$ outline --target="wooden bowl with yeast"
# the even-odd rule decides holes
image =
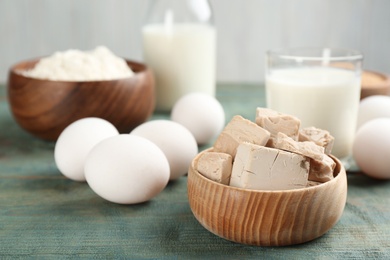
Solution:
[[[329,181],[315,186],[290,190],[252,190],[234,187],[218,183],[205,177],[196,170],[197,163],[202,154],[212,149],[201,152],[193,161],[188,171],[188,194],[190,207],[195,217],[203,227],[216,235],[228,240],[245,244],[261,246],[283,246],[304,243],[319,237],[323,235],[337,223],[341,216],[345,206],[347,194],[347,185],[346,172],[340,161],[331,156],[336,163],[333,179]]]
[[[154,79],[151,70],[142,63],[126,60],[127,64],[134,72],[134,76],[115,80],[95,81],[55,81],[32,78],[23,76],[20,71],[31,69],[40,59],[20,62],[10,69],[7,87],[9,104],[13,116],[18,124],[28,132],[37,137],[47,140],[56,140],[65,127],[76,120],[87,117],[99,117],[112,123],[120,133],[127,133],[140,124],[146,121],[153,111],[155,104]]]

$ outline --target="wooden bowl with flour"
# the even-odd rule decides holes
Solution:
[[[347,193],[347,183],[346,172],[341,162],[334,157],[330,157],[337,163],[334,172],[334,179],[318,185],[304,188],[289,190],[252,190],[234,187],[218,183],[207,178],[197,171],[197,162],[204,152],[211,151],[212,148],[201,153],[195,158],[190,166],[188,174],[188,195],[190,207],[195,217],[204,228],[225,239],[239,243],[261,246],[283,246],[304,243],[319,237],[323,235],[337,223],[343,212],[346,203]]]
[[[134,76],[113,80],[89,81],[59,81],[45,80],[23,76],[21,71],[32,69],[39,59],[19,62],[10,69],[7,84],[7,91],[9,104],[13,117],[20,126],[28,132],[37,137],[47,140],[56,140],[65,127],[79,119],[87,117],[98,117],[109,121],[122,133],[127,133],[140,124],[146,121],[153,111],[155,104],[154,79],[151,70],[144,64],[128,60],[125,61],[134,72]]]

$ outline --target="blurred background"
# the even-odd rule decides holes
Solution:
[[[262,82],[264,78],[264,54],[269,49],[284,47],[295,47],[310,46],[352,48],[364,52],[364,68],[390,74],[390,0],[384,0],[229,0],[210,0],[214,13],[214,22],[217,29],[217,82]],[[134,60],[142,61],[141,27],[144,23],[147,10],[152,0],[32,0],[0,0],[0,84],[6,82],[9,67],[19,61],[70,49],[90,50],[99,45],[105,45],[117,55]]]

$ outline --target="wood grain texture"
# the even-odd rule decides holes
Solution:
[[[335,171],[335,178],[328,182],[308,188],[285,191],[260,191],[241,189],[220,184],[210,180],[200,174],[196,169],[197,161],[200,155],[198,155],[191,164],[188,175],[188,194],[190,206],[196,218],[206,229],[223,238],[239,243],[262,246],[283,246],[303,243],[320,237],[336,224],[342,215],[345,206],[347,194],[347,184],[346,173],[340,162],[334,158],[337,164]]]
[[[363,99],[369,96],[376,95],[390,95],[390,76],[386,74],[372,71],[369,71],[365,70],[362,74],[361,95],[360,99]]]
[[[346,207],[340,220],[332,229],[319,238],[303,244],[281,247],[260,247],[237,243],[222,239],[208,231],[196,220],[189,206],[187,194],[187,176],[169,184],[164,191],[148,203],[127,206],[110,203],[101,199],[84,183],[74,182],[63,177],[55,166],[53,154],[54,143],[41,140],[23,131],[11,116],[5,94],[5,86],[0,84],[0,255],[0,259],[360,259],[390,259],[390,181],[383,181],[372,179],[359,172],[348,172],[348,194]],[[256,106],[265,104],[264,86],[257,84],[224,84],[217,85],[217,97],[224,107],[227,123],[236,113],[254,119]],[[160,113],[152,115],[152,119],[169,119],[169,115]]]
[[[151,70],[143,64],[127,60],[128,65],[132,68],[135,73],[133,77],[105,81],[73,82],[42,80],[22,76],[18,71],[32,68],[39,60],[32,60],[19,63],[10,69],[7,86],[9,104],[13,115],[18,124],[27,131],[36,136],[48,140],[56,140],[64,128],[76,120],[87,117],[97,117],[105,119],[112,123],[122,133],[127,133],[140,124],[146,121],[153,112],[155,104],[154,79]]]

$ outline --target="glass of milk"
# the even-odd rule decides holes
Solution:
[[[351,155],[354,136],[356,128],[360,93],[361,76],[363,55],[357,51],[342,49],[320,48],[301,48],[284,50],[270,51],[266,52],[266,101],[269,108],[298,117],[301,121],[301,127],[313,126],[329,131],[335,138],[332,154],[344,161]]]
[[[153,70],[156,82],[156,110],[161,111],[170,111],[176,101],[182,96],[191,92],[202,92],[210,95],[215,96],[216,40],[216,31],[213,25],[213,14],[208,0],[160,0],[154,2],[149,11],[147,22],[142,28],[144,60],[147,65]]]

